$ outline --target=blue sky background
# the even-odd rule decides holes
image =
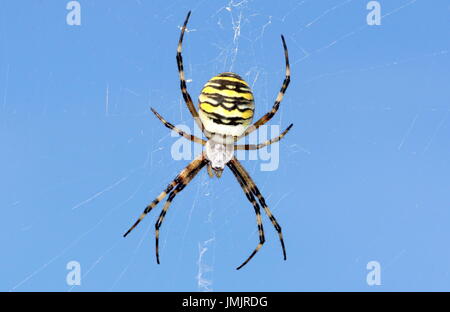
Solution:
[[[233,291],[415,291],[450,290],[450,182],[450,86],[450,1],[380,0],[383,18],[381,26],[367,26],[366,0],[296,0],[275,4],[271,1],[116,1],[81,1],[81,26],[66,25],[66,1],[2,1],[0,12],[0,173],[1,241],[0,290],[25,291]],[[288,258],[284,263],[277,236],[268,219],[264,218],[267,243],[249,264],[240,271],[234,270],[258,244],[254,211],[229,170],[220,180],[209,178],[204,170],[173,202],[161,230],[161,265],[156,265],[154,251],[154,226],[161,204],[125,239],[121,237],[146,206],[188,162],[172,160],[170,149],[176,140],[148,110],[151,105],[172,123],[194,126],[180,94],[175,58],[179,29],[189,9],[193,12],[185,40],[184,55],[188,87],[195,101],[205,81],[220,72],[233,70],[253,84],[257,117],[269,110],[280,87],[284,70],[280,33],[286,37],[292,63],[292,82],[273,124],[295,126],[280,144],[280,168],[270,172],[259,171],[259,161],[243,161],[284,229]],[[366,285],[366,264],[373,260],[381,263],[381,286]],[[74,260],[81,264],[82,286],[66,285],[67,263]]]

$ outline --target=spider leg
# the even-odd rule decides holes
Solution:
[[[202,153],[195,159],[177,175],[173,181],[168,185],[166,189],[157,196],[152,202],[152,203],[147,206],[138,219],[131,227],[123,236],[126,237],[141,221],[158,203],[166,197],[169,192],[171,192],[173,188],[181,183],[183,183],[190,174],[197,169],[198,166],[202,165],[205,160],[204,154]]]
[[[160,264],[159,257],[159,230],[161,226],[165,216],[169,208],[171,203],[177,194],[183,190],[197,174],[208,162],[203,152],[200,158],[197,158],[197,162],[194,164],[190,170],[185,172],[185,174],[180,174],[180,180],[176,188],[170,193],[166,202],[163,208],[155,225],[155,233],[156,259],[158,264]]]
[[[259,250],[263,245],[265,241],[264,232],[260,211],[260,207],[256,201],[254,196],[249,188],[249,186],[233,164],[230,161],[227,165],[231,170],[236,177],[246,196],[253,206],[255,211],[259,235],[259,243],[251,254],[237,269],[238,270],[248,263]]]
[[[181,136],[193,142],[204,145],[206,144],[206,141],[195,136],[187,133],[177,128],[172,124],[166,121],[155,109],[151,108],[151,110],[160,121],[168,128],[176,132]]]
[[[293,124],[291,124],[288,128],[283,131],[279,136],[273,139],[266,141],[266,142],[255,145],[250,144],[240,145],[234,145],[234,149],[237,150],[256,150],[272,144],[279,141],[286,135],[288,131],[292,128]]]
[[[179,74],[181,91],[185,102],[190,112],[198,126],[204,133],[205,130],[193,103],[192,99],[187,89],[184,70],[182,55],[182,44],[184,35],[189,18],[191,14],[191,11],[189,11],[182,27],[180,36],[177,48],[177,53],[176,57]]]
[[[262,117],[246,130],[238,139],[248,135],[270,120],[273,117],[277,111],[290,82],[290,67],[289,62],[288,51],[286,43],[283,35],[281,35],[285,57],[286,68],[284,81],[271,110]]]
[[[261,194],[259,190],[254,182],[248,173],[245,169],[235,157],[229,162],[230,165],[235,167],[237,171],[242,177],[244,181],[248,184],[251,191],[254,195],[258,198],[259,202],[265,211],[267,215],[271,221],[274,227],[278,233],[280,242],[282,247],[284,260],[286,260],[286,252],[281,227],[267,205],[264,198]]]
[[[208,174],[210,178],[213,178],[214,176],[213,170],[212,169],[211,164],[208,164],[207,167]]]

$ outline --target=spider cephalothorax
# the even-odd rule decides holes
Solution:
[[[179,173],[171,183],[145,209],[136,222],[123,236],[127,236],[150,211],[162,200],[168,195],[168,198],[155,225],[156,249],[156,258],[159,265],[159,229],[173,199],[197,174],[206,165],[209,175],[220,177],[226,165],[232,171],[255,210],[259,236],[259,243],[251,254],[237,269],[243,267],[257,252],[261,248],[265,241],[264,233],[260,211],[262,207],[278,233],[282,247],[284,260],[286,260],[286,253],[281,228],[272,214],[258,188],[246,170],[234,156],[234,150],[256,150],[279,141],[291,129],[292,124],[277,137],[263,143],[255,145],[237,145],[235,142],[251,133],[270,120],[277,111],[290,81],[290,71],[287,47],[283,36],[281,36],[285,55],[286,69],[286,76],[271,111],[262,116],[259,120],[252,124],[254,112],[254,99],[250,87],[239,75],[229,72],[220,74],[212,78],[205,84],[199,97],[199,107],[198,112],[195,108],[190,95],[187,91],[181,52],[183,38],[191,12],[189,12],[182,27],[177,50],[177,62],[180,80],[180,85],[183,97],[191,114],[205,136],[207,140],[185,133],[168,122],[152,108],[152,112],[163,122],[165,126],[187,139],[205,146],[204,151]]]

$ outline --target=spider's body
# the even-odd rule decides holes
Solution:
[[[253,120],[254,106],[254,100],[253,95],[249,86],[238,74],[226,72],[218,75],[209,80],[203,88],[199,97],[199,116],[206,130],[212,134],[216,134],[221,138],[227,138],[227,143],[234,143],[233,137],[238,137],[244,133]],[[213,140],[218,136],[212,136]]]
[[[210,133],[210,137],[205,146],[206,157],[209,161],[208,169],[211,177],[211,169],[213,169],[216,176],[220,177],[225,165],[234,157],[234,142],[236,138],[242,135],[252,122],[254,110],[254,100],[253,95],[249,86],[238,74],[227,72],[218,75],[210,79],[205,85],[200,93],[198,105],[198,109],[200,119],[207,132]]]
[[[193,118],[208,140],[188,134],[169,123],[152,108],[152,112],[163,122],[165,126],[191,141],[205,146],[205,150],[183,169],[167,187],[148,205],[135,223],[123,236],[127,236],[152,209],[168,195],[168,198],[155,225],[156,249],[157,264],[159,261],[159,229],[174,197],[187,186],[203,167],[207,167],[209,175],[220,177],[226,165],[232,171],[255,211],[259,237],[259,243],[251,254],[237,269],[243,267],[258,251],[264,245],[265,239],[261,215],[261,206],[278,233],[282,248],[285,261],[286,259],[285,247],[280,225],[272,214],[257,186],[246,170],[234,156],[234,150],[255,150],[279,141],[291,129],[292,124],[277,137],[263,143],[255,145],[235,145],[236,141],[254,131],[271,119],[277,111],[290,81],[290,71],[287,47],[283,36],[281,36],[285,55],[286,69],[286,75],[279,93],[271,110],[254,123],[252,123],[254,112],[254,99],[249,85],[237,74],[228,72],[220,74],[212,78],[205,84],[199,97],[199,108],[197,112],[187,89],[181,52],[184,33],[191,13],[189,12],[182,28],[177,50],[177,61],[182,95]]]

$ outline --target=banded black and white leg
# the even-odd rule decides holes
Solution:
[[[273,106],[271,110],[263,116],[257,121],[248,128],[246,130],[241,136],[236,139],[237,140],[248,135],[266,123],[275,115],[279,108],[279,106],[289,85],[291,72],[290,71],[289,59],[287,46],[283,35],[281,35],[282,42],[284,51],[286,68],[285,71],[285,78]]]
[[[151,108],[151,110],[160,121],[168,128],[176,132],[181,136],[193,142],[204,145],[206,144],[206,141],[193,135],[187,133],[177,128],[172,124],[164,119],[155,109]]]
[[[234,145],[234,149],[237,150],[255,150],[260,149],[264,147],[272,144],[281,140],[288,132],[292,127],[294,125],[292,124],[287,128],[277,137],[272,139],[256,145],[252,144],[238,145]]]
[[[208,162],[205,156],[201,153],[201,159],[195,167],[191,170],[189,174],[182,178],[176,188],[170,193],[166,202],[161,212],[155,225],[155,241],[156,259],[158,264],[160,263],[159,258],[159,234],[161,225],[168,210],[172,202],[176,195],[184,189],[197,174]]]
[[[248,185],[240,174],[235,166],[230,162],[227,165],[231,170],[237,179],[247,198],[251,202],[253,206],[255,211],[258,229],[259,237],[259,242],[257,246],[247,259],[236,269],[238,270],[248,263],[264,244],[265,240],[264,232],[261,215],[260,211],[260,207],[256,201],[256,200]]]
[[[260,204],[263,208],[268,217],[272,223],[279,236],[279,238],[282,248],[284,261],[287,259],[286,254],[285,246],[281,227],[267,205],[264,198],[253,180],[245,169],[235,157],[233,158],[227,165],[231,170],[232,166],[240,176],[241,178],[249,188],[253,195],[257,197]]]
[[[169,207],[171,202],[177,193],[179,193],[196,175],[208,162],[204,153],[203,153],[198,156],[176,176],[174,180],[170,182],[166,189],[162,192],[153,200],[151,204],[146,207],[138,219],[123,236],[126,237],[142,220],[153,208],[169,194],[169,197],[161,213],[155,226],[156,230],[156,245],[157,247],[156,252],[157,262],[159,263],[158,243],[159,233],[159,228],[167,211]]]
[[[207,132],[204,127],[199,117],[199,115],[194,105],[191,97],[187,89],[185,76],[183,63],[182,52],[182,45],[184,36],[189,18],[191,14],[191,11],[189,11],[182,27],[180,36],[177,48],[177,53],[176,57],[179,75],[180,81],[180,86],[183,97],[186,104],[192,116],[200,129],[207,135]]]

